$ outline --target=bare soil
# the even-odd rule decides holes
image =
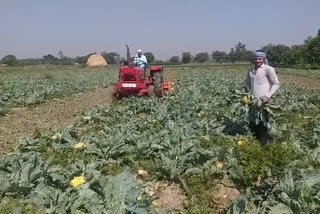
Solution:
[[[212,200],[215,205],[215,208],[220,212],[218,213],[223,213],[228,207],[232,201],[236,199],[240,194],[239,190],[238,190],[235,188],[225,186],[222,184],[217,184],[219,185],[215,186],[211,193],[212,195]]]
[[[156,199],[152,203],[155,207],[159,207],[163,208],[166,212],[167,213],[173,214],[180,213],[179,210],[181,210],[183,207],[186,200],[186,196],[183,194],[181,189],[179,185],[174,183],[171,183],[163,181],[160,181],[155,183],[151,186],[147,192],[147,194],[148,194]]]
[[[85,110],[93,107],[99,104],[111,103],[112,99],[113,87],[110,86],[106,88],[101,88],[88,92],[76,95],[67,99],[52,101],[46,104],[35,107],[28,107],[14,108],[5,116],[0,118],[0,143],[1,147],[0,154],[9,153],[16,145],[20,138],[30,136],[39,131],[48,131],[53,130],[70,125],[74,122],[76,115]]]
[[[317,90],[319,91],[320,89],[320,79],[315,79],[306,77],[289,75],[285,75],[279,74],[279,80],[281,85],[281,83],[290,84],[295,84],[304,87],[308,89]]]

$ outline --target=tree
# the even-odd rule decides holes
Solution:
[[[1,61],[2,64],[5,64],[9,66],[17,66],[19,63],[19,61],[17,60],[15,55],[6,55],[8,56],[4,56]]]
[[[243,52],[240,60],[243,61],[247,61],[252,62],[253,58],[253,51],[247,50]]]
[[[306,54],[307,58],[306,59],[308,63],[315,65],[320,65],[320,36],[318,36],[314,38],[306,45]]]
[[[179,64],[180,60],[179,56],[174,56],[170,58],[169,61],[170,63],[175,64]]]
[[[127,63],[128,63],[126,58],[122,57],[120,59],[120,64],[123,65],[127,65]]]
[[[43,60],[44,59],[32,58],[29,58],[25,59],[18,60],[20,61],[19,64],[24,66],[28,65],[27,66],[35,65],[39,65],[42,64]]]
[[[306,45],[313,39],[312,36],[308,36],[304,41],[305,46]]]
[[[229,60],[233,63],[235,63],[236,59],[236,57],[235,53],[234,48],[231,48],[231,49],[227,56],[228,56]]]
[[[212,59],[217,62],[220,62],[225,61],[225,56],[226,58],[227,53],[222,51],[213,51],[212,54]]]
[[[243,61],[244,57],[245,59],[244,55],[245,55],[247,50],[246,49],[246,45],[240,42],[238,42],[235,46],[234,57],[236,62],[237,61]]]
[[[155,61],[155,57],[154,57],[153,53],[149,52],[145,52],[144,55],[146,56],[148,64],[149,63],[153,63]]]
[[[281,65],[286,64],[287,60],[286,58],[290,49],[290,47],[283,45],[280,44],[276,45],[270,44],[261,48],[266,52],[269,63],[273,65]]]
[[[289,51],[287,51],[285,59],[286,60],[285,64],[288,65],[304,65],[306,62],[306,55],[305,46],[303,45],[295,45],[291,47]]]
[[[58,58],[50,54],[46,55],[44,55],[43,58],[45,63],[52,63],[57,61],[58,59]]]
[[[75,62],[83,65],[87,63],[89,57],[93,54],[94,54],[96,53],[91,53],[85,56],[78,56],[75,58]]]
[[[64,56],[63,51],[59,51],[58,54],[61,60],[65,57]]]
[[[181,62],[184,64],[186,64],[190,62],[192,58],[192,57],[190,52],[184,52],[183,51],[182,56]]]
[[[106,53],[108,52],[102,52],[101,54],[107,62],[109,64],[118,64],[120,61],[120,57],[118,53],[114,52]]]
[[[195,59],[193,59],[197,62],[202,63],[208,61],[209,57],[208,53],[206,52],[199,52],[201,53],[197,53],[195,56]]]

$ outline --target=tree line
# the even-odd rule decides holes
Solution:
[[[92,54],[97,54],[95,53],[91,53],[84,56],[78,56],[74,58],[72,58],[65,56],[64,55],[62,51],[58,51],[58,57],[51,54],[44,55],[42,58],[36,58],[22,59],[20,60],[15,57],[17,56],[12,55],[8,55],[4,57],[0,60],[0,64],[10,66],[21,66],[34,65],[45,64],[66,65],[71,65],[75,64],[84,65],[86,64],[88,59]],[[114,52],[106,53],[108,52],[102,52],[101,54],[109,64],[118,64],[120,60],[120,57],[118,53]]]
[[[288,46],[280,44],[268,44],[260,49],[267,52],[269,64],[276,66],[286,66],[310,68],[320,68],[320,29],[315,37],[309,36],[304,42],[303,44],[299,45]],[[253,51],[247,49],[245,44],[239,41],[228,53],[223,51],[215,50],[210,54],[207,52],[202,52],[192,55],[191,52],[182,52],[181,56],[173,56],[163,63],[172,64],[203,63],[226,63],[247,62],[251,62],[252,60]],[[18,59],[13,55],[7,55],[0,60],[0,64],[10,66],[46,64],[71,65],[76,63],[81,65],[85,65],[89,57],[93,53],[83,56],[79,56],[72,58],[64,56],[63,51],[58,51],[58,57],[51,54],[45,55],[42,58]],[[108,64],[118,64],[124,62],[126,58],[121,58],[119,54],[115,52],[102,52],[101,54],[106,60]],[[150,64],[159,63],[152,52],[144,52],[145,56]]]

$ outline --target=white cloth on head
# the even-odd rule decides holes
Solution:
[[[260,57],[265,58],[266,58],[266,53],[260,51],[256,51],[254,54],[254,58]]]
[[[138,48],[137,53],[142,53],[142,51],[143,50],[139,49]]]

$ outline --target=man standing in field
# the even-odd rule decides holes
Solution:
[[[133,62],[135,66],[140,67],[143,71],[144,78],[146,75],[147,59],[146,59],[145,55],[142,54],[142,50],[140,48],[138,51],[137,49],[137,54],[134,58]]]
[[[254,66],[249,69],[247,75],[246,82],[246,86],[250,94],[262,100],[263,103],[265,104],[270,102],[271,98],[279,88],[279,81],[274,68],[268,65],[266,54],[265,52],[259,50],[254,53]],[[259,139],[262,144],[266,144],[271,138],[271,137],[268,131],[268,128],[264,126],[263,121],[258,124],[250,123],[250,128],[254,135]]]

